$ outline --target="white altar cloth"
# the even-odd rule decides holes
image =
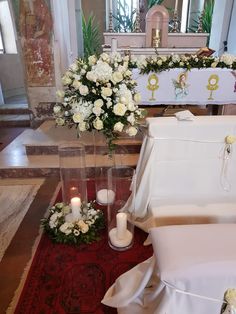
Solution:
[[[148,132],[143,142],[137,168],[137,182],[135,204],[136,225],[147,231],[151,227],[170,224],[236,222],[236,143],[232,144],[230,156],[225,151],[225,137],[229,135],[236,135],[236,116],[200,116],[191,121],[179,121],[174,117],[148,118],[147,122]]]
[[[137,91],[141,93],[141,105],[152,105],[165,104],[169,105],[182,104],[204,105],[209,104],[216,104],[220,105],[229,104],[236,104],[236,92],[235,85],[236,87],[235,71],[228,69],[213,68],[201,69],[192,69],[186,72],[186,75],[182,75],[183,79],[181,84],[181,74],[185,73],[185,69],[177,69],[172,69],[158,73],[140,74],[140,70],[136,69],[133,70],[133,77],[137,82]]]
[[[107,305],[118,308],[118,313],[127,314],[133,313],[140,314],[220,314],[224,293],[227,289],[236,287],[236,251],[234,251],[236,234],[236,224],[208,224],[204,225],[194,225],[172,226],[160,227],[151,229],[151,237],[155,255],[119,277],[110,289],[106,293],[102,302]]]

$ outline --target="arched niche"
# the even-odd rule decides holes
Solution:
[[[155,5],[147,12],[146,19],[146,47],[152,47],[152,38],[153,30],[160,30],[160,47],[167,47],[168,43],[168,32],[169,18],[169,14],[167,10],[164,6],[160,5]]]

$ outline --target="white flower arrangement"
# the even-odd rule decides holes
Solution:
[[[55,243],[63,243],[70,244],[79,245],[83,243],[87,244],[99,240],[99,231],[104,228],[104,216],[102,211],[94,208],[94,203],[89,203],[82,208],[82,216],[79,220],[71,222],[66,219],[67,215],[71,213],[71,207],[63,203],[57,203],[49,209],[49,217],[42,219],[42,225],[45,231]]]
[[[138,107],[138,102],[140,102],[140,95],[135,92],[136,83],[132,78],[132,73],[129,68],[129,56],[122,57],[117,53],[110,55],[103,53],[98,57],[92,55],[86,60],[78,59],[73,63],[65,74],[62,79],[66,91],[60,91],[56,94],[62,99],[62,103],[57,103],[54,108],[54,113],[57,125],[76,126],[79,132],[90,131],[94,129],[103,132],[107,138],[111,149],[113,139],[117,138],[120,132],[125,132],[131,136],[135,136],[138,131],[139,120],[144,116],[144,110]]]
[[[159,72],[171,69],[178,68],[182,68],[187,70],[191,70],[193,68],[199,68],[197,69],[206,68],[228,68],[234,70],[236,69],[236,56],[226,53],[225,53],[220,57],[216,57],[208,56],[210,57],[205,56],[201,57],[197,55],[170,55],[166,56],[156,55],[148,57],[142,56],[135,58],[131,58],[131,67],[135,68],[139,68],[141,73]]]
[[[227,289],[224,295],[224,302],[221,309],[221,314],[227,314],[225,313],[232,314],[236,314],[236,289],[234,288],[231,288]]]

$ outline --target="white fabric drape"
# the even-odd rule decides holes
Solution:
[[[236,236],[236,224],[204,224],[206,225],[172,226],[160,227],[151,229],[151,237],[155,255],[119,277],[113,285],[107,292],[102,302],[109,306],[118,308],[118,313],[126,314],[130,313],[141,314],[167,314],[171,313],[178,314],[219,314],[223,301],[224,292],[229,288],[236,287],[236,254],[234,249],[234,240]]]
[[[225,136],[230,135],[236,135],[236,116],[204,116],[202,117],[195,117],[194,121],[178,121],[175,117],[153,118],[147,119],[148,133],[143,142],[137,168],[137,184],[135,204],[136,225],[147,231],[151,227],[170,223],[171,218],[172,224],[183,223],[194,223],[217,222],[236,221],[236,143],[232,145],[232,149],[229,160],[225,160]],[[178,222],[175,216],[185,218]],[[222,171],[226,165],[226,171]],[[209,217],[215,217],[212,221]]]
[[[180,74],[185,72],[185,69],[172,69],[158,73],[141,74],[139,69],[133,69],[133,77],[137,82],[137,89],[141,94],[142,104],[147,105],[168,104],[166,105],[183,104],[203,105],[210,104],[236,104],[235,81],[235,70],[233,75],[231,69],[209,68],[207,69],[193,69],[187,72],[187,75],[184,83],[179,89],[179,78]],[[151,90],[147,87],[151,85]],[[216,80],[219,80],[215,86]],[[211,92],[210,88],[213,88],[212,93]],[[152,95],[152,87],[154,91]],[[210,81],[211,86],[208,85]],[[154,74],[155,78],[151,75]]]

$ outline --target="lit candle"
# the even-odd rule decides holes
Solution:
[[[70,188],[70,197],[72,198],[76,196],[78,196],[78,188],[73,186],[73,187]]]
[[[78,197],[73,197],[71,200],[71,208],[73,217],[75,220],[79,220],[81,217],[81,199]]]
[[[178,7],[178,0],[176,0],[175,3],[175,13],[177,11]]]
[[[127,227],[127,215],[124,213],[118,213],[116,216],[117,232],[117,238],[121,240],[125,238],[126,237]]]
[[[110,12],[113,12],[113,0],[110,0],[109,4],[109,8]]]

